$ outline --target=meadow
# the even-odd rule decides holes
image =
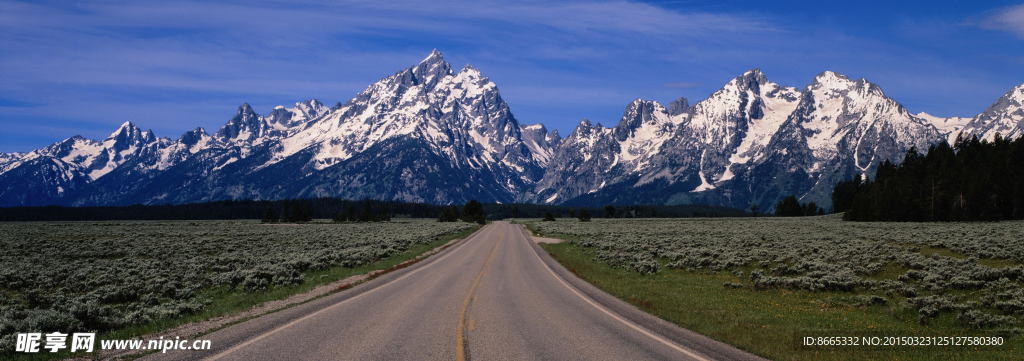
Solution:
[[[441,223],[431,220],[397,220],[391,222],[355,223],[263,224],[253,221],[137,221],[0,223],[0,349],[1,353],[13,346],[15,332],[50,331],[103,331],[134,329],[130,334],[157,330],[187,321],[238,311],[264,300],[276,299],[351,275],[387,267],[472,230],[475,226],[465,223]]]
[[[639,307],[688,328],[773,359],[810,360],[895,359],[1022,359],[1021,334],[1024,314],[1024,222],[960,223],[848,223],[835,216],[798,218],[664,219],[596,219],[590,223],[571,220],[526,222],[535,233],[570,240],[564,243],[544,246],[553,256],[582,278]],[[1002,336],[1008,345],[997,347],[891,347],[864,353],[868,349],[804,347],[799,342],[805,336],[861,336]]]

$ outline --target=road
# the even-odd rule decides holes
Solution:
[[[642,312],[578,279],[559,265],[531,241],[521,226],[504,222],[493,222],[454,246],[411,267],[391,273],[345,291],[231,326],[198,338],[211,340],[213,347],[209,352],[179,351],[151,355],[146,359],[161,360],[194,359],[242,360],[758,360],[755,356],[673,325]]]

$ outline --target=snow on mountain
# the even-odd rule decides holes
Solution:
[[[964,135],[977,136],[982,139],[991,140],[998,134],[1005,138],[1016,138],[1024,135],[1024,83],[1007,92],[980,114],[970,120],[963,130]]]
[[[770,82],[760,70],[755,69],[746,72],[740,76],[733,79],[705,100],[695,105],[691,111],[691,119],[685,128],[703,149],[697,169],[701,183],[694,191],[713,189],[717,183],[726,181],[734,177],[733,166],[759,161],[763,156],[763,150],[781,125],[793,111],[801,98],[800,92],[795,88],[783,87],[775,83]]]
[[[299,132],[282,140],[267,165],[275,163],[307,149],[314,149],[310,168],[321,170],[342,162],[384,141],[401,137],[421,138],[460,166],[477,169],[496,167],[528,175],[502,187],[512,192],[521,182],[532,182],[530,173],[539,174],[539,164],[550,150],[543,150],[543,144],[536,144],[538,152],[536,160],[529,146],[522,140],[521,129],[497,90],[497,86],[472,66],[467,66],[455,73],[440,53],[435,50],[417,65],[380,80],[340,107]]]
[[[911,114],[874,84],[826,70],[803,89],[774,84],[758,69],[743,72],[705,99],[691,105],[684,97],[664,105],[652,100],[637,99],[629,103],[614,128],[584,120],[565,138],[541,124],[520,125],[499,93],[498,86],[469,64],[456,72],[436,49],[415,65],[378,80],[346,102],[330,107],[315,99],[275,107],[263,116],[246,103],[213,135],[198,127],[174,139],[160,138],[127,122],[101,141],[75,136],[28,153],[0,153],[0,205],[101,205],[192,202],[231,199],[273,199],[311,197],[371,198],[447,204],[476,199],[486,202],[531,202],[573,205],[698,203],[769,210],[779,198],[791,194],[827,206],[833,184],[857,174],[870,175],[883,160],[899,161],[909,148],[924,150],[936,142],[953,141],[959,134],[983,137],[1024,136],[1024,83],[1010,91],[974,118],[936,117],[925,113]]]
[[[961,131],[972,119],[968,117],[945,117],[935,116],[925,112],[919,112],[919,113],[913,115],[935,126],[941,133],[945,134],[949,143],[954,144]]]
[[[553,151],[544,174],[537,184],[534,192],[526,194],[528,201],[548,203],[554,203],[573,198],[578,195],[599,190],[607,181],[611,174],[615,174],[618,163],[618,144],[609,140],[614,134],[614,130],[598,124],[593,124],[584,118],[569,135],[560,141],[558,147]]]
[[[127,123],[102,143],[77,137],[55,146],[66,151],[42,150],[31,157],[54,156],[70,178],[82,178],[82,187],[90,189],[58,202],[72,204],[178,202],[243,198],[290,198],[308,196],[337,196],[445,203],[477,197],[485,201],[515,202],[518,193],[531,191],[560,140],[557,132],[549,132],[542,126],[521,127],[498,92],[497,86],[477,69],[468,65],[455,72],[436,49],[419,63],[376,82],[344,104],[329,108],[317,100],[300,101],[291,107],[277,106],[266,115],[259,114],[248,104],[242,104],[232,118],[212,136],[200,129],[187,132],[176,140],[158,138]],[[17,160],[5,160],[3,166],[14,170],[27,155]],[[43,202],[55,202],[53,196]]]
[[[7,165],[17,161],[22,158],[26,154],[18,152],[12,153],[0,153],[0,174],[7,170]]]
[[[332,110],[317,99],[312,99],[301,102],[296,102],[293,107],[287,108],[281,105],[277,106],[267,115],[266,120],[274,129],[285,134],[295,131],[307,122],[316,119]]]
[[[561,139],[556,129],[549,132],[545,126],[541,124],[522,125],[520,130],[524,143],[530,151],[539,166],[546,167]]]
[[[922,149],[945,138],[940,131],[926,121],[911,115],[900,105],[886,96],[879,87],[862,79],[855,81],[834,72],[821,73],[803,90],[770,82],[761,71],[754,69],[732,79],[719,90],[691,107],[685,101],[677,101],[667,110],[655,102],[636,101],[629,105],[619,125],[606,135],[589,129],[589,123],[580,126],[581,133],[599,137],[582,142],[571,135],[560,145],[558,162],[551,162],[533,201],[581,204],[662,202],[667,203],[707,203],[744,208],[755,202],[762,209],[769,209],[780,196],[792,194],[827,205],[829,201],[826,191],[837,182],[857,173],[870,173],[883,159],[897,160],[911,147]],[[610,161],[580,169],[600,154],[612,154]],[[565,158],[574,153],[583,154],[580,159]]]
[[[805,130],[808,145],[818,160],[811,170],[821,169],[826,162],[839,156],[852,154],[854,166],[865,173],[882,160],[900,158],[909,145],[924,151],[940,137],[938,129],[932,125],[911,115],[904,107],[884,94],[880,87],[863,79],[853,80],[833,72],[827,71],[818,75],[807,90],[808,96],[812,101],[813,113],[803,113],[802,126]],[[891,143],[896,149],[879,155],[880,143]]]

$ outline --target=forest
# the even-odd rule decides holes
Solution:
[[[968,139],[958,139],[953,146],[943,143],[932,146],[925,155],[912,148],[899,165],[886,161],[879,166],[874,179],[863,179],[859,176],[836,185],[832,195],[834,212],[845,212],[844,219],[855,221],[991,221],[1024,219],[1024,138],[1010,140],[997,136],[991,141],[980,140],[975,137]]]

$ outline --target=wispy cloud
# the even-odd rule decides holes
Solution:
[[[313,97],[329,102],[344,101],[383,76],[415,63],[434,47],[442,50],[455,67],[471,62],[497,83],[518,117],[565,130],[583,116],[608,123],[616,121],[626,103],[637,97],[667,100],[683,95],[698,101],[741,71],[760,66],[779,83],[800,86],[821,70],[855,71],[886,85],[871,68],[921,77],[922,63],[941,62],[934,69],[965,68],[948,61],[948,56],[926,56],[876,38],[867,41],[833,28],[811,28],[784,15],[753,6],[695,7],[691,1],[664,6],[625,0],[515,1],[436,0],[431,2],[358,0],[230,0],[154,2],[29,0],[0,0],[0,109],[0,124],[8,134],[0,140],[0,152],[13,150],[3,138],[57,139],[70,135],[56,130],[79,127],[85,136],[100,137],[127,118],[170,137],[198,125],[215,129],[229,118],[236,105],[246,100],[265,113],[271,106]],[[1020,34],[1020,6],[991,14],[985,26]],[[934,71],[935,76],[965,72]]]
[[[986,29],[1009,32],[1024,40],[1024,5],[1016,5],[997,10],[977,21],[977,25]]]
[[[668,82],[663,84],[664,87],[669,88],[678,88],[682,89],[689,88],[695,88],[700,86],[703,84],[696,82]]]

